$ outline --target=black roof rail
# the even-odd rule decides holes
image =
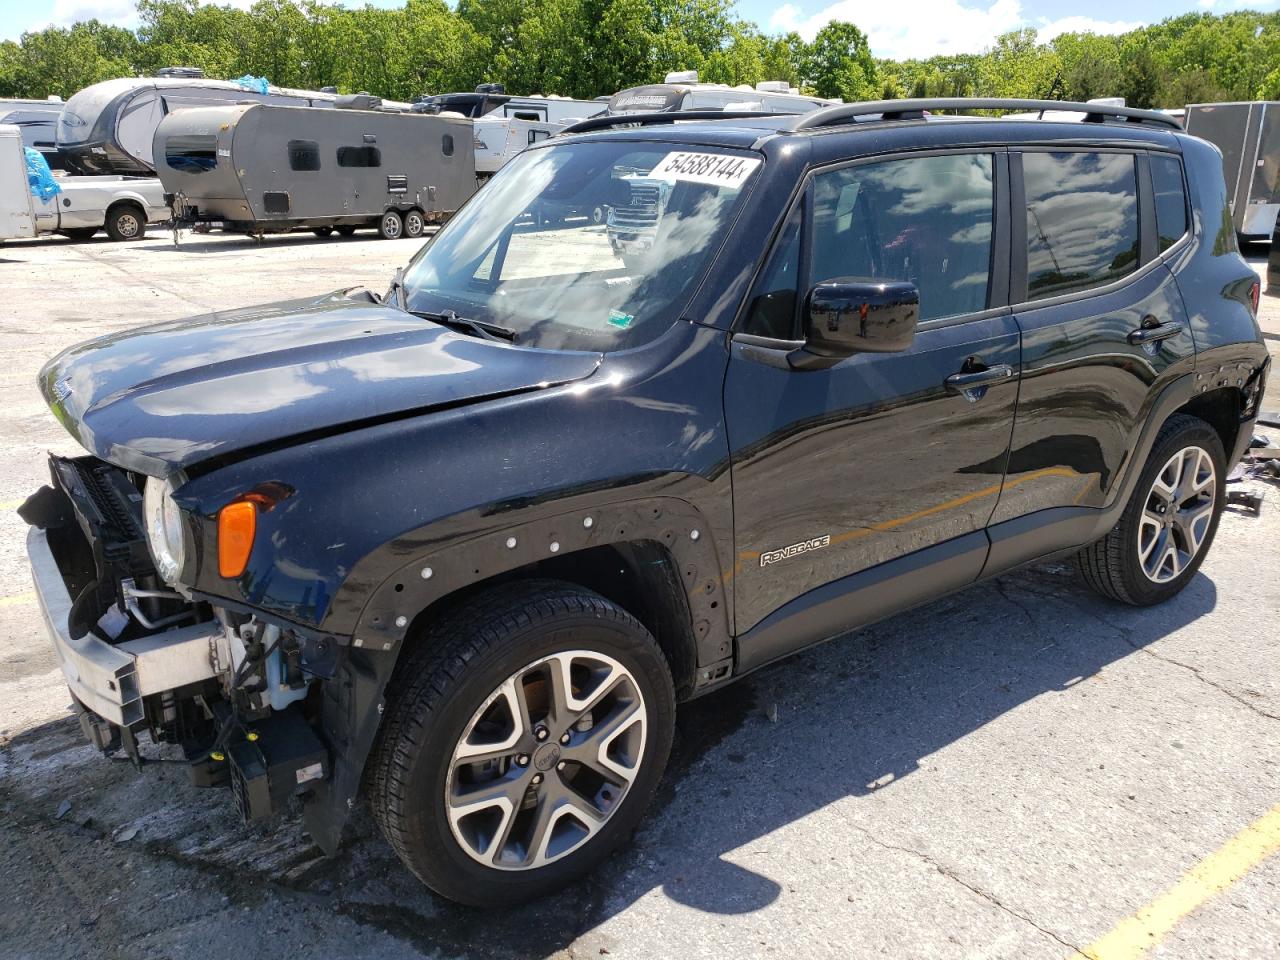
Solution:
[[[1120,120],[1131,123],[1148,124],[1182,130],[1182,124],[1174,118],[1158,111],[1093,103],[1051,100],[1002,98],[917,98],[909,99],[856,102],[825,107],[797,116],[792,123],[784,125],[781,129],[795,131],[810,130],[855,121],[860,117],[879,117],[886,120],[921,119],[929,111],[958,110],[999,110],[1038,111],[1042,114],[1048,110],[1081,112],[1085,114],[1084,122],[1103,122]]]
[[[789,115],[772,112],[754,111],[691,110],[594,116],[577,122],[562,129],[557,135],[563,135],[580,133],[620,126],[639,125],[651,125],[688,121],[743,119],[754,119],[767,117],[784,118]]]

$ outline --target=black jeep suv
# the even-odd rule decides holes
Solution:
[[[137,759],[140,734],[182,745],[197,783],[227,783],[250,819],[299,801],[311,836],[332,851],[362,790],[392,846],[426,885],[457,901],[499,905],[553,890],[592,867],[635,828],[664,770],[677,704],[809,645],[1031,561],[1076,553],[1086,582],[1113,600],[1145,606],[1174,596],[1197,572],[1218,527],[1226,474],[1249,440],[1269,360],[1255,319],[1259,280],[1237,253],[1218,152],[1158,113],[1083,105],[1084,123],[936,115],[943,108],[1041,109],[1063,105],[998,101],[905,101],[834,106],[796,117],[635,116],[589,121],[518,156],[424,246],[383,297],[352,291],[117,333],[70,349],[46,365],[39,383],[53,411],[89,454],[50,462],[53,481],[22,507],[39,594],[87,737]],[[636,213],[623,251],[598,217],[536,214],[621,203]]]

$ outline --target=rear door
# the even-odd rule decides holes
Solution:
[[[1152,403],[1165,384],[1194,366],[1194,345],[1183,303],[1174,278],[1161,259],[1162,251],[1187,240],[1181,160],[1176,155],[1118,150],[1052,148],[1010,152],[1013,209],[1026,212],[1013,220],[1011,293],[1022,338],[1021,387],[1004,492],[992,518],[992,554],[987,573],[1078,542],[1072,540],[1098,510],[1111,502]],[[1151,170],[1157,171],[1158,191],[1152,188]],[[1162,211],[1157,228],[1157,200]]]
[[[1017,395],[1018,333],[1006,302],[1007,219],[1003,202],[1006,153],[992,149],[863,162],[818,172],[775,243],[734,343],[725,387],[725,407],[732,461],[737,559],[733,572],[741,665],[753,666],[883,612],[879,604],[905,605],[904,590],[926,596],[975,580],[987,555],[986,525],[1000,493]],[[900,354],[856,354],[824,370],[793,370],[778,359],[796,345],[805,293],[816,283],[835,278],[910,280],[920,289],[920,325],[912,346]]]

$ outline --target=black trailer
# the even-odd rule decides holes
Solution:
[[[1233,222],[1238,236],[1244,241],[1267,241],[1272,237],[1280,210],[1280,102],[1256,102],[1193,104],[1186,108],[1185,125],[1188,132],[1212,143],[1221,150]]]
[[[124,78],[105,81],[83,88],[66,101],[57,123],[56,144],[69,170],[82,174],[152,175],[156,172],[152,154],[153,137],[158,124],[166,115],[188,108],[253,101],[300,106],[332,107],[336,98],[333,93],[266,87],[266,93],[242,83],[177,75],[144,78]]]
[[[385,238],[421,236],[427,224],[444,220],[477,189],[474,161],[472,123],[468,119],[339,107],[323,111],[267,103],[187,109],[165,117],[155,131],[154,150],[158,170],[178,226],[220,222],[225,229],[256,235],[309,228],[324,236],[336,229],[346,236],[359,227],[376,227]]]

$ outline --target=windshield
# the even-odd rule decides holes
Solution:
[[[508,329],[518,344],[555,349],[606,351],[625,348],[658,336],[673,323],[726,230],[746,183],[762,161],[758,155],[700,146],[684,151],[671,144],[607,140],[526,151],[506,166],[411,262],[404,279],[405,304],[410,311],[431,314],[450,310],[465,318]]]

